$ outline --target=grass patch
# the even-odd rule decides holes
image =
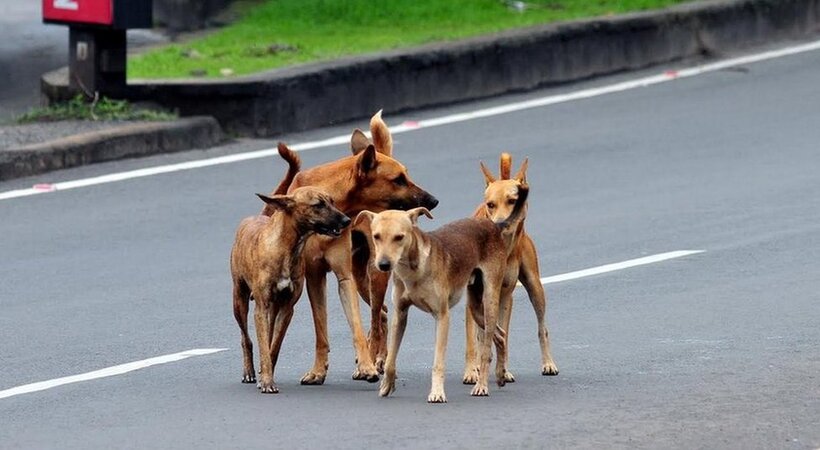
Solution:
[[[90,102],[80,94],[67,102],[59,103],[46,107],[36,108],[16,118],[16,122],[21,124],[39,122],[70,120],[115,121],[165,121],[177,119],[177,114],[164,111],[137,108],[125,100],[115,100],[104,97],[95,102]]]
[[[379,2],[368,0],[265,0],[250,8],[244,5],[244,12],[238,21],[205,37],[182,44],[169,45],[131,58],[129,62],[129,78],[168,78],[198,76],[227,76],[248,74],[278,67],[351,55],[461,38],[543,23],[666,7],[688,0],[528,0],[523,10],[514,9],[512,0],[394,0]]]

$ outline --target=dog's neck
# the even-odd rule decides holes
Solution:
[[[308,230],[303,230],[291,215],[277,211],[269,219],[269,223],[264,227],[260,241],[260,251],[267,255],[268,265],[275,273],[276,279],[289,279],[292,274],[294,265],[300,262],[301,254],[307,239],[312,233]],[[280,249],[288,249],[282,253]]]
[[[404,280],[411,280],[423,278],[428,278],[430,270],[429,257],[432,249],[430,240],[422,230],[415,228],[410,235],[412,241],[407,250],[397,262],[395,272],[398,277]]]

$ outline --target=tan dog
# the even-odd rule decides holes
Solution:
[[[392,137],[379,112],[371,120],[372,143],[357,129],[350,140],[354,155],[299,172],[290,184],[288,193],[302,186],[315,186],[329,193],[340,210],[352,217],[364,210],[382,211],[388,209],[407,209],[422,206],[432,209],[439,203],[434,197],[413,183],[405,167],[392,157]],[[347,228],[340,238],[315,236],[307,241],[304,253],[307,286],[314,322],[316,337],[316,353],[313,367],[302,377],[301,384],[323,384],[327,374],[329,349],[327,329],[326,278],[327,272],[332,271],[337,276],[339,293],[344,312],[352,332],[357,366],[353,374],[354,379],[374,382],[378,380],[378,372],[362,329],[357,294],[357,289],[368,302],[373,296],[383,300],[387,284],[387,274],[380,274],[372,281],[368,275],[367,259],[353,258],[351,230]],[[383,315],[381,304],[371,306],[374,323],[381,323]],[[372,332],[377,333],[382,326],[376,326]],[[272,212],[267,207],[262,214]],[[374,349],[380,345],[376,341]],[[289,156],[282,155],[287,161]]]
[[[501,290],[499,313],[499,325],[509,334],[513,292],[519,280],[526,289],[536,315],[542,363],[541,369],[542,375],[558,375],[558,369],[551,355],[549,335],[545,322],[547,300],[540,279],[540,272],[536,250],[532,240],[524,229],[524,216],[516,227],[507,228],[503,233],[507,258],[505,275]],[[482,162],[481,167],[486,182],[485,201],[475,212],[473,218],[488,218],[497,224],[507,220],[514,212],[519,196],[520,189],[527,186],[526,175],[528,162],[526,159],[517,174],[511,178],[512,157],[504,152],[500,159],[500,176],[497,180]],[[468,314],[466,318],[466,342],[465,369],[463,380],[464,384],[475,384],[479,375],[479,362],[476,358],[475,346],[476,338],[475,323]],[[507,370],[507,361],[504,360],[506,382],[514,382],[514,375]]]
[[[235,317],[242,333],[242,345],[244,364],[242,383],[255,382],[255,375],[252,352],[252,345],[247,328],[247,316],[248,304],[251,298],[256,302],[254,317],[260,356],[260,379],[258,385],[262,393],[278,393],[273,376],[281,345],[293,314],[293,309],[301,294],[304,282],[304,267],[302,251],[308,238],[316,233],[332,236],[340,236],[343,229],[350,224],[350,219],[333,206],[333,200],[326,194],[315,188],[305,187],[293,191],[291,195],[277,195],[270,197],[257,194],[274,212],[268,217],[263,215],[245,218],[239,225],[231,254],[231,270],[233,281],[233,300]]]
[[[426,208],[417,208],[406,212],[388,211],[377,214],[366,211],[357,216],[356,222],[370,219],[376,264],[380,271],[392,271],[394,282],[394,313],[391,325],[385,373],[379,394],[385,397],[395,390],[396,359],[407,322],[408,308],[413,305],[433,315],[436,321],[436,338],[431,390],[427,400],[432,403],[447,402],[444,388],[445,356],[449,327],[449,310],[457,303],[465,289],[470,292],[468,310],[478,324],[485,324],[482,341],[482,355],[478,382],[471,392],[473,396],[488,396],[488,369],[492,357],[491,340],[495,341],[498,357],[495,374],[500,387],[504,385],[504,366],[506,347],[504,330],[497,326],[497,313],[500,291],[506,264],[506,249],[501,230],[515,225],[522,214],[527,194],[527,187],[521,187],[518,194],[518,203],[508,220],[499,224],[486,219],[465,219],[450,223],[430,233],[424,232],[417,227],[418,216],[422,214],[432,217]]]

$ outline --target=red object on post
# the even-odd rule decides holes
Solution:
[[[81,23],[105,25],[113,25],[113,21],[114,17],[113,13],[112,0],[43,0],[42,6],[43,10],[43,19],[48,22],[73,23]]]

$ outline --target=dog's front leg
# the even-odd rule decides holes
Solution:
[[[283,341],[287,330],[293,316],[293,303],[288,302],[279,307],[279,311],[275,314],[274,322],[272,327],[273,333],[270,350],[271,354],[272,373],[275,381],[275,370]]]
[[[443,306],[443,311],[435,312],[436,328],[435,353],[431,381],[431,390],[427,400],[430,403],[447,403],[444,389],[445,373],[445,358],[449,327],[449,306],[446,298],[439,303]]]
[[[234,316],[240,329],[241,335],[241,344],[243,355],[243,372],[242,383],[256,383],[256,377],[253,359],[253,346],[248,331],[248,317],[250,297],[250,290],[246,283],[240,279],[234,279],[233,294],[233,304]]]
[[[337,239],[335,245],[327,251],[326,256],[331,269],[337,277],[338,283],[338,291],[342,306],[352,334],[354,347],[356,354],[357,367],[352,376],[356,380],[365,380],[369,382],[375,382],[379,380],[379,375],[373,362],[363,330],[358,300],[358,293],[353,274],[352,262],[349,250],[350,240],[349,235],[347,239],[343,238]]]
[[[484,289],[482,293],[482,299],[484,318],[483,337],[480,341],[480,346],[481,356],[478,381],[472,390],[471,395],[476,396],[487,396],[489,393],[488,383],[489,379],[489,366],[492,359],[492,345],[494,340],[495,328],[498,318],[498,307],[501,283],[501,274],[496,275],[484,272]],[[496,374],[498,379],[499,385],[503,385],[503,364],[499,366],[497,363]],[[499,375],[499,367],[502,369]]]
[[[371,317],[370,340],[370,349],[371,355],[379,372],[383,374],[387,348],[387,313],[384,307],[384,302],[389,281],[390,273],[373,270],[371,265],[368,269],[368,276]]]
[[[301,379],[301,385],[320,385],[324,383],[327,373],[329,347],[327,329],[326,284],[326,270],[322,267],[316,265],[307,267],[305,272],[309,301],[313,318],[315,333],[315,358],[313,366]]]
[[[501,293],[499,305],[499,320],[501,330],[505,332],[505,339],[509,339],[509,328],[511,320],[512,305],[513,299],[513,293],[511,289]],[[508,370],[508,351],[503,359],[499,354],[498,363],[503,364],[504,379],[506,383],[511,383],[515,381],[514,375]]]
[[[274,386],[273,381],[272,366],[271,359],[269,334],[271,315],[268,293],[261,293],[257,296],[255,291],[254,293],[256,305],[254,311],[255,326],[257,334],[257,339],[260,355],[260,374],[258,386],[262,393],[278,393],[278,389]]]
[[[519,279],[524,286],[527,292],[535,312],[538,328],[538,334],[542,357],[542,365],[541,369],[542,375],[557,375],[559,370],[551,354],[551,347],[549,337],[549,333],[546,324],[546,315],[547,301],[543,286],[540,280],[540,273],[537,256],[534,244],[530,238],[526,236],[522,236],[523,242],[523,249],[519,274]]]
[[[385,375],[380,387],[379,395],[383,397],[387,396],[395,390],[396,368],[397,357],[399,350],[406,328],[410,302],[402,299],[404,288],[400,281],[396,280],[394,284],[393,297],[393,318],[389,330],[388,349],[385,367]]]

